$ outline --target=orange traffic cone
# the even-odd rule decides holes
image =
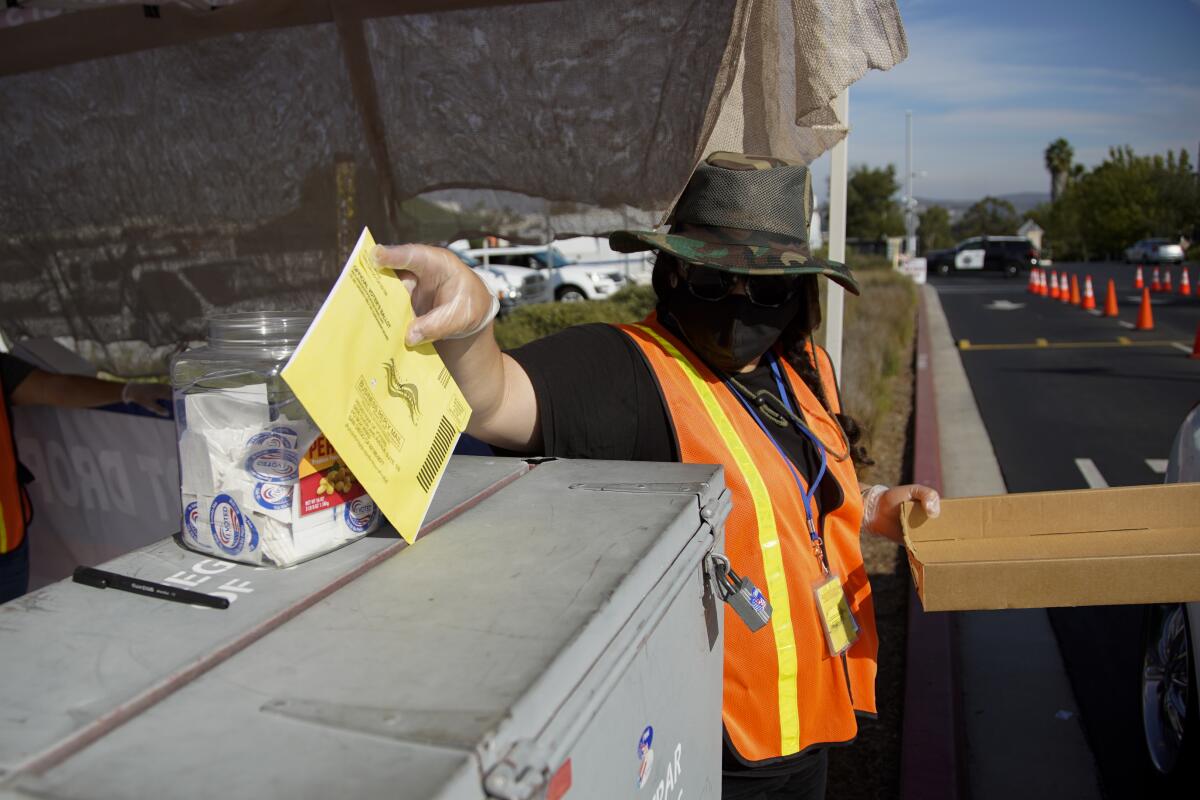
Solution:
[[[1181,278],[1179,292],[1180,296],[1191,296],[1192,292],[1188,272],[1186,268],[1181,269]]]
[[[1136,330],[1146,331],[1153,330],[1154,326],[1149,293],[1149,288],[1143,288],[1142,298],[1135,326]]]
[[[1037,269],[1035,268],[1030,270],[1028,283],[1027,284],[1027,293],[1036,294],[1038,285],[1037,274]]]
[[[1070,279],[1070,289],[1069,302],[1073,305],[1080,306],[1082,301],[1079,284],[1077,277],[1078,276],[1072,275]]]
[[[1118,304],[1115,286],[1115,281],[1109,278],[1108,282],[1104,313],[1105,317],[1115,318],[1119,316]]]
[[[1091,276],[1087,275],[1085,280],[1081,307],[1085,310],[1095,310],[1096,304]]]
[[[1152,279],[1150,287],[1150,290],[1154,292],[1159,292],[1162,290],[1162,286],[1160,278],[1160,271],[1158,267],[1155,267],[1152,274]]]
[[[1170,269],[1168,268],[1164,270],[1163,291],[1169,293],[1173,292],[1172,279],[1172,275]]]
[[[1037,294],[1043,297],[1047,297],[1049,293],[1047,282],[1047,273],[1043,270],[1039,270],[1038,275],[1038,285]]]
[[[1057,271],[1052,271],[1051,273],[1049,289],[1049,297],[1056,300],[1060,298],[1059,290],[1058,277]]]
[[[1142,265],[1138,264],[1134,284],[1134,289],[1140,289],[1144,288],[1143,270]]]
[[[1059,298],[1062,303],[1071,303],[1071,292],[1067,275],[1064,271],[1060,276],[1060,293]]]
[[[1198,324],[1196,336],[1193,347],[1193,350],[1190,356],[1191,359],[1200,359],[1200,324]]]

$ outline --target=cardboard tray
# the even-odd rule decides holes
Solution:
[[[940,517],[930,520],[918,504],[906,503],[900,515],[913,579],[925,611],[969,610],[1200,601],[1200,482],[1088,490],[1033,493],[942,500]]]

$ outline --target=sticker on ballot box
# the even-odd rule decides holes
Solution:
[[[851,610],[839,577],[832,574],[814,584],[814,594],[830,656],[840,656],[854,644],[859,635],[860,628]]]
[[[199,542],[198,524],[200,517],[200,513],[198,501],[193,500],[187,504],[184,510],[183,515],[184,524],[186,532],[193,542]]]
[[[233,498],[226,494],[221,494],[214,498],[209,515],[210,529],[217,545],[225,554],[238,555],[242,551],[246,536],[245,519]]]
[[[265,448],[251,453],[247,458],[244,466],[246,471],[259,480],[271,483],[290,483],[296,480],[299,470],[299,457],[292,451],[281,448]]]
[[[380,514],[378,509],[368,496],[363,495],[346,503],[343,508],[344,524],[353,533],[359,534],[368,532],[377,524]]]
[[[288,438],[274,431],[263,431],[252,436],[247,440],[246,445],[252,447],[263,449],[270,448],[291,448],[291,442]]]
[[[254,486],[252,494],[255,503],[263,509],[270,510],[280,510],[290,508],[292,504],[292,487],[288,485],[263,482],[258,482]]]

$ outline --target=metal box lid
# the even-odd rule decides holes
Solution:
[[[672,573],[695,569],[714,539],[708,519],[719,526],[728,503],[720,467],[692,465],[558,460],[543,463],[459,515],[398,558],[389,558],[197,675],[190,676],[156,702],[92,743],[45,762],[48,772],[20,777],[16,786],[56,797],[198,796],[306,796],[481,797],[481,777],[521,743],[553,749],[556,740],[573,735],[572,720],[599,690],[601,675],[594,667],[616,649],[634,647],[669,592]],[[125,623],[116,642],[105,632],[100,653],[154,645],[154,638]],[[94,668],[95,646],[82,654],[86,668]],[[47,697],[59,715],[74,711]]]
[[[4,653],[6,680],[0,682],[0,778],[57,759],[131,717],[320,599],[405,547],[405,543],[390,530],[286,570],[266,569],[214,559],[186,549],[170,537],[103,564],[108,571],[227,596],[233,601],[227,610],[201,609],[112,590],[101,591],[62,580],[0,606],[0,652]],[[434,498],[423,531],[431,531],[527,471],[529,465],[522,459],[454,457]]]

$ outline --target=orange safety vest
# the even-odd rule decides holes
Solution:
[[[846,499],[838,509],[827,510],[821,530],[831,572],[838,575],[861,630],[857,642],[841,657],[830,657],[813,589],[824,573],[811,545],[799,488],[783,457],[729,389],[652,315],[640,324],[620,326],[645,355],[661,389],[685,463],[722,464],[734,504],[726,525],[726,553],[735,571],[754,580],[774,608],[769,625],[752,634],[731,609],[725,611],[723,721],[729,741],[744,762],[758,764],[785,758],[816,744],[848,742],[857,735],[856,711],[874,714],[878,643],[871,593],[859,543],[863,503],[852,461],[829,459],[826,480],[837,480]],[[836,423],[786,360],[779,360],[810,429],[824,442],[837,448],[842,440]],[[816,359],[828,400],[838,412],[835,378],[827,356]]]
[[[0,555],[13,551],[19,546],[24,538],[26,527],[31,517],[31,506],[26,493],[19,479],[19,470],[15,444],[6,396],[0,390]]]

